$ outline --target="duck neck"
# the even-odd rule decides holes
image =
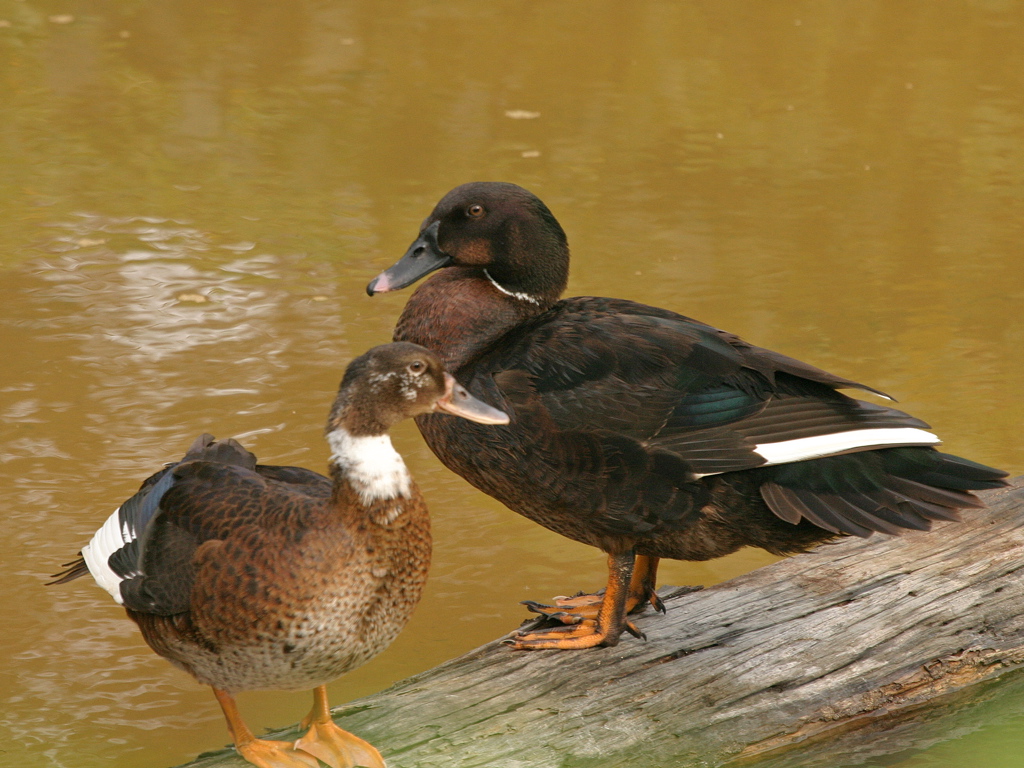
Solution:
[[[491,272],[480,268],[451,267],[440,271],[424,282],[410,297],[395,328],[394,340],[417,343],[437,353],[448,370],[456,373],[512,329],[529,319],[546,311],[556,299],[519,291],[501,284]]]
[[[362,505],[366,507],[410,497],[412,493],[411,477],[402,458],[394,448],[387,433],[372,435],[355,435],[343,426],[336,426],[327,433],[327,440],[332,452],[330,464],[336,487],[340,482],[348,485]]]

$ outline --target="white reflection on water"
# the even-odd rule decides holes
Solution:
[[[63,252],[59,259],[45,264],[40,276],[52,284],[52,299],[79,303],[79,322],[89,328],[81,335],[84,353],[105,351],[104,358],[110,358],[109,344],[123,348],[112,353],[130,365],[144,364],[203,345],[252,340],[259,332],[256,328],[276,310],[281,296],[268,291],[267,281],[279,278],[273,255],[239,259],[212,269],[195,264],[195,254],[211,249],[211,238],[200,231],[172,222],[140,226],[137,219],[105,220],[98,216],[84,216],[60,227],[67,232],[55,238],[55,245]],[[150,249],[133,248],[116,254],[107,247],[111,240],[103,234],[145,242]],[[85,249],[62,250],[83,242],[91,245]]]

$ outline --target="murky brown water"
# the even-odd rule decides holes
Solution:
[[[349,358],[386,339],[407,295],[366,298],[364,284],[402,253],[437,198],[457,183],[481,178],[517,181],[545,198],[568,232],[575,256],[571,293],[623,296],[674,309],[885,390],[937,428],[951,451],[1018,472],[1024,470],[1024,319],[1024,8],[1017,2],[672,3],[664,2],[237,2],[125,3],[0,1],[0,350],[0,507],[3,511],[0,581],[9,608],[0,653],[0,765],[166,766],[228,741],[210,692],[153,655],[107,595],[87,582],[44,590],[41,577],[69,558],[148,472],[177,457],[199,431],[238,437],[265,461],[323,468],[327,453],[320,430],[341,371]],[[335,703],[368,693],[509,631],[524,615],[517,602],[601,584],[604,557],[525,522],[443,469],[408,425],[396,436],[436,515],[436,556],[427,598],[407,631],[383,657],[331,686]],[[984,753],[986,767],[1020,765],[1022,718],[906,759],[905,766],[959,766]],[[307,694],[252,693],[240,699],[254,729],[294,722],[308,707]],[[713,583],[765,563],[769,557],[753,551],[708,564],[665,566],[667,582]]]

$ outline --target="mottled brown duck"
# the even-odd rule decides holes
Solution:
[[[437,351],[448,369],[474,395],[508,412],[510,424],[490,430],[437,413],[415,419],[429,446],[448,467],[513,510],[561,534],[607,552],[610,578],[603,593],[529,607],[565,625],[523,633],[512,642],[517,649],[574,648],[616,644],[623,629],[635,631],[625,615],[649,603],[661,608],[654,591],[658,559],[706,560],[752,545],[777,554],[796,553],[835,536],[925,530],[936,520],[955,520],[957,509],[980,505],[972,491],[1003,485],[1004,472],[934,450],[939,440],[921,420],[889,407],[849,397],[837,390],[852,388],[882,393],[673,312],[625,300],[592,297],[560,298],[568,279],[569,250],[563,229],[543,202],[525,189],[508,183],[471,183],[453,189],[438,202],[403,258],[368,284],[369,294],[401,289],[436,271],[408,300],[393,336]]]
[[[254,455],[233,440],[216,441],[206,433],[194,442],[183,458],[146,479],[138,492],[115,511],[55,583],[63,583],[88,573],[126,609],[152,650],[214,689],[238,752],[252,764],[266,768],[316,768],[318,759],[335,768],[383,768],[385,762],[374,746],[336,726],[331,719],[325,684],[383,651],[406,624],[425,584],[432,550],[427,506],[386,432],[404,418],[441,411],[482,424],[504,423],[508,417],[472,397],[447,373],[435,354],[411,343],[378,346],[349,364],[327,423],[326,436],[331,449],[330,479],[305,468],[259,465]],[[309,730],[294,743],[256,739],[239,714],[232,694],[253,689],[299,689],[314,688],[314,706],[302,725]]]

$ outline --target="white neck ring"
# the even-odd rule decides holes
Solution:
[[[504,294],[514,298],[532,303],[540,307],[540,302],[537,298],[525,293],[510,291],[498,283],[490,274],[487,269],[483,269],[484,274],[495,288]]]

